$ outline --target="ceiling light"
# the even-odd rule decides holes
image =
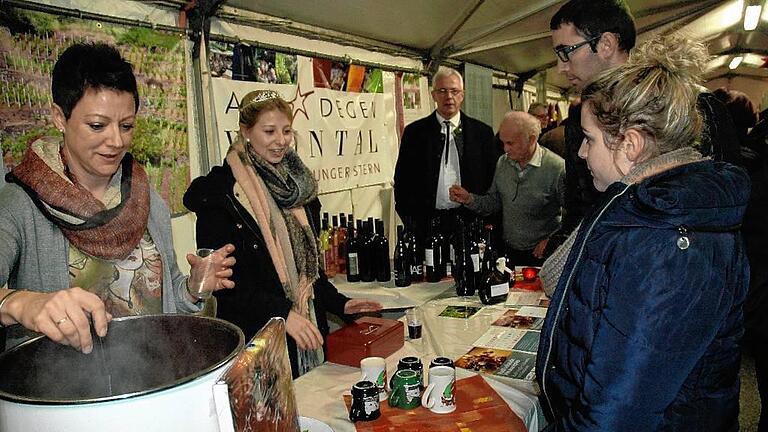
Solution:
[[[744,18],[744,30],[749,31],[756,29],[759,22],[762,10],[762,5],[751,5],[746,7]]]
[[[737,0],[727,6],[721,10],[720,15],[720,19],[722,27],[729,27],[738,23],[743,18],[744,6],[744,0]]]
[[[733,58],[729,65],[729,69],[733,70],[737,68],[741,63],[743,60],[743,56],[738,56]]]

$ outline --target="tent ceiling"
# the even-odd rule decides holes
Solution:
[[[488,66],[500,71],[523,75],[547,70],[547,82],[565,89],[569,85],[557,72],[549,31],[549,19],[565,1],[554,0],[392,0],[385,2],[366,0],[329,0],[308,2],[304,0],[225,0],[225,6],[283,19],[287,32],[293,27],[308,25],[334,31],[342,44],[361,38],[385,51],[392,51],[393,47],[425,59],[432,58],[471,62]],[[745,33],[742,26],[744,4],[755,0],[627,0],[635,18],[640,42],[656,35],[673,31],[682,31],[708,43],[714,58],[705,74],[708,79],[725,76],[743,76],[761,79],[768,78],[768,68],[758,68],[768,60],[768,11],[765,7],[757,30]],[[748,53],[745,60],[737,70],[728,70],[728,64],[734,56]]]

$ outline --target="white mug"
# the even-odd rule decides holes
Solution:
[[[455,370],[447,366],[434,366],[429,369],[429,384],[425,390],[422,397],[422,405],[435,413],[440,414],[450,413],[456,410],[455,395]]]
[[[386,364],[384,358],[380,357],[368,357],[361,360],[360,364],[361,372],[361,380],[373,382],[378,387],[379,393],[379,401],[384,401],[388,398],[386,387],[387,378],[386,375]]]

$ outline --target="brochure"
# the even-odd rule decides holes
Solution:
[[[438,315],[441,317],[456,318],[467,319],[474,315],[481,309],[480,307],[468,306],[458,305],[460,306],[448,306]]]

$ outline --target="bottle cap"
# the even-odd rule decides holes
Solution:
[[[496,260],[496,267],[498,271],[502,273],[506,272],[513,275],[513,271],[506,267],[506,259],[505,257],[501,257]]]

